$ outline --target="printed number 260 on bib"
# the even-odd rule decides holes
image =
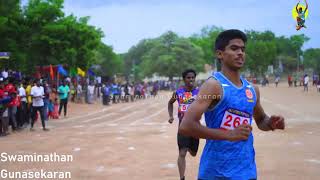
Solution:
[[[244,117],[231,113],[227,111],[226,111],[223,118],[222,122],[220,126],[220,128],[230,130],[232,130],[242,124],[248,124],[249,122],[249,118]]]

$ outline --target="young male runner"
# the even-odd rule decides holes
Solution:
[[[177,90],[177,91],[173,93],[172,97],[169,101],[168,103],[169,123],[172,123],[174,119],[173,116],[173,105],[176,100],[178,101],[178,110],[179,126],[185,113],[190,105],[195,99],[197,95],[199,90],[194,85],[196,76],[196,72],[192,69],[188,69],[182,73],[182,75],[185,85]],[[177,162],[180,176],[180,180],[184,180],[185,178],[186,161],[185,158],[188,151],[192,156],[196,156],[199,144],[199,140],[197,137],[196,139],[191,137],[182,135],[179,132],[177,135],[178,146],[179,148],[179,154]]]
[[[252,85],[246,80],[240,76],[240,70],[243,66],[245,61],[245,44],[247,39],[245,34],[238,30],[228,30],[219,34],[215,42],[216,55],[222,66],[221,72],[214,73],[202,86],[195,102],[190,106],[179,127],[179,133],[197,138],[202,138],[207,139],[200,162],[198,178],[202,180],[218,180],[222,179],[235,180],[251,180],[257,178],[255,159],[255,153],[253,145],[252,125],[252,118],[253,116],[259,129],[266,131],[278,129],[284,129],[285,125],[283,116],[274,115],[270,117],[266,115],[260,103],[260,95],[258,87]],[[201,125],[200,121],[202,113],[205,113],[205,119],[207,127]]]

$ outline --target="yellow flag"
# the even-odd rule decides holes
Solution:
[[[84,71],[80,68],[78,66],[77,70],[77,74],[83,77],[84,77],[86,73],[84,72],[86,71]]]

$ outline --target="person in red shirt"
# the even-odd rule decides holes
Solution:
[[[12,123],[12,129],[13,131],[17,130],[17,123],[16,118],[17,106],[11,102],[10,102],[8,106],[8,113],[9,121],[13,122]],[[14,85],[13,84],[13,79],[10,78],[10,79],[5,80],[5,85],[4,90],[6,93],[7,91],[9,95],[13,97],[13,100],[16,96],[16,89]]]
[[[4,81],[0,81],[0,99],[2,99],[5,95],[4,87],[3,82]]]
[[[8,91],[7,93],[4,88],[4,84],[3,81],[0,81],[0,101],[1,99],[0,108],[0,136],[5,136],[9,134],[8,131],[9,122],[8,113],[7,103],[11,101],[11,99],[8,95]]]
[[[292,79],[291,75],[288,75],[288,84],[290,88],[292,85]]]
[[[16,91],[16,89],[14,85],[13,86],[13,82],[11,78],[8,82],[8,80],[5,81],[5,84],[4,91],[8,92],[12,92]]]
[[[13,131],[18,130],[19,130],[19,127],[18,126],[16,116],[18,106],[19,108],[20,102],[18,95],[17,97],[17,93],[14,89],[10,89],[9,93],[8,91],[10,97],[12,98],[11,102],[8,105],[8,110],[9,120],[11,120],[12,124],[12,129]]]
[[[3,111],[5,111],[5,107],[6,106],[2,105],[0,107],[0,136],[3,136],[4,134],[3,126],[4,128],[4,126],[2,114],[3,114]],[[4,96],[3,83],[3,81],[0,81],[0,98],[1,100]]]

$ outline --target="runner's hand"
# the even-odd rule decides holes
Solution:
[[[236,128],[232,130],[227,131],[228,135],[228,136],[227,140],[232,141],[236,141],[247,140],[252,130],[252,127],[250,125],[246,124],[243,124],[241,125]]]
[[[280,116],[272,115],[270,118],[270,125],[273,130],[275,129],[279,129],[284,130],[285,128],[285,126],[284,117]]]
[[[174,119],[173,117],[170,117],[168,121],[171,125]]]

